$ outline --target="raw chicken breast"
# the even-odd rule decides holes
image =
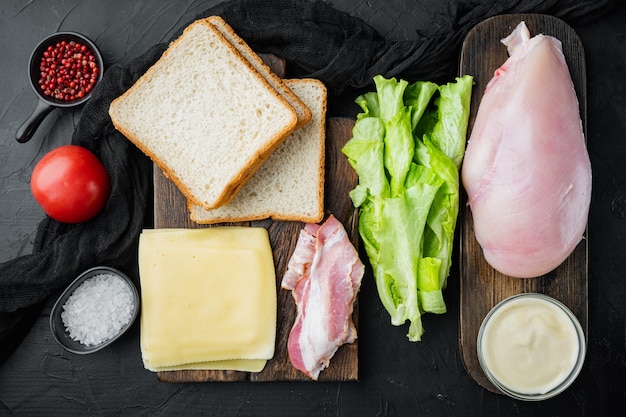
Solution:
[[[326,368],[340,345],[353,342],[357,336],[352,317],[353,308],[364,271],[364,267],[342,224],[332,214],[321,226],[316,224],[307,224],[301,232],[281,284],[283,288],[291,290],[297,307],[297,316],[289,336],[287,348],[292,365],[313,379],[317,379],[321,371]]]
[[[507,46],[510,57],[495,73],[485,90],[467,147],[462,169],[462,181],[467,193],[474,223],[475,236],[483,251],[486,261],[501,273],[515,277],[535,277],[543,275],[556,268],[570,255],[582,238],[586,227],[591,195],[591,167],[583,133],[577,98],[559,40],[550,36],[538,35],[532,37],[523,21],[503,42]]]

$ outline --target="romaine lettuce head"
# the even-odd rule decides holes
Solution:
[[[372,267],[380,300],[390,315],[392,324],[401,325],[409,321],[408,338],[412,341],[420,340],[424,331],[421,316],[425,312],[444,313],[446,309],[442,291],[445,287],[450,268],[455,226],[458,214],[459,194],[459,165],[464,153],[472,80],[469,76],[457,78],[456,82],[440,87],[430,82],[419,82],[408,85],[407,81],[374,77],[377,91],[364,94],[357,99],[357,103],[364,111],[357,116],[352,138],[342,150],[359,176],[359,184],[350,194],[354,206],[359,208],[359,232]]]

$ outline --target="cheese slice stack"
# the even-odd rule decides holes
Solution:
[[[139,248],[139,268],[141,283],[142,312],[140,321],[142,359],[147,370],[156,371],[188,369],[214,369],[259,372],[274,355],[276,331],[276,280],[271,248],[267,231],[263,228],[237,227],[218,227],[199,229],[170,229],[144,230],[140,237]]]

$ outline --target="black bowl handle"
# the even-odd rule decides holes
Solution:
[[[32,137],[39,126],[43,120],[50,112],[54,107],[50,104],[42,99],[39,99],[37,105],[35,109],[31,115],[19,128],[16,133],[16,140],[20,143],[24,143],[29,141]]]

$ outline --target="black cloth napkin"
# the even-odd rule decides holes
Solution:
[[[289,65],[290,76],[318,78],[326,84],[332,97],[358,89],[372,87],[372,77],[379,74],[413,80],[423,79],[437,81],[454,78],[461,42],[470,29],[485,18],[505,13],[545,13],[561,18],[569,23],[579,23],[605,13],[618,0],[528,0],[468,1],[450,6],[447,14],[426,30],[416,34],[416,40],[396,41],[386,40],[362,20],[339,11],[320,1],[296,0],[233,0],[207,10],[199,16],[220,15],[258,52],[267,52],[285,58]],[[51,295],[62,289],[84,270],[96,265],[106,265],[121,268],[133,259],[139,234],[145,223],[146,208],[151,192],[151,162],[114,128],[108,116],[109,103],[127,89],[161,56],[168,44],[162,42],[124,67],[116,65],[108,69],[84,108],[71,142],[87,147],[99,157],[111,176],[112,194],[103,212],[93,220],[79,225],[68,225],[46,218],[39,224],[32,253],[0,264],[0,364],[6,360],[25,337]]]

